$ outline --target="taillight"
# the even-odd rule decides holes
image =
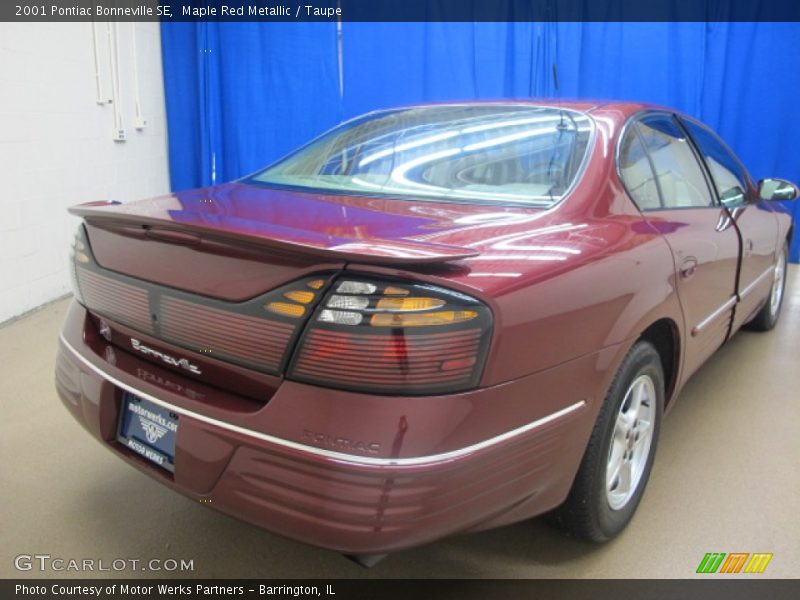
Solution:
[[[281,373],[298,333],[319,300],[320,290],[328,279],[318,276],[301,279],[246,302],[234,304],[174,291],[160,293],[160,302],[155,303],[159,315],[157,336],[171,343],[240,365],[276,375]]]
[[[79,225],[72,242],[70,250],[69,261],[69,270],[72,290],[74,295],[78,301],[83,303],[83,299],[78,282],[77,265],[90,262],[89,250],[83,225]]]
[[[490,308],[473,297],[433,285],[349,277],[335,281],[316,309],[299,343],[289,373],[292,379],[329,387],[388,394],[439,394],[463,391],[477,386],[490,342],[492,322]]]
[[[104,269],[94,260],[83,226],[80,226],[72,247],[71,273],[76,298],[94,315],[198,353],[270,374],[281,375],[298,334],[320,300],[330,276],[326,274],[303,278],[244,302],[228,302],[154,284]]]
[[[136,284],[99,269],[93,257],[84,226],[80,225],[73,241],[71,253],[71,268],[72,286],[76,299],[94,313],[151,335],[154,329],[147,290]]]

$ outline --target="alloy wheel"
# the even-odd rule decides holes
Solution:
[[[656,393],[654,383],[649,375],[640,375],[630,385],[621,404],[615,423],[608,454],[606,473],[606,494],[609,506],[615,510],[620,510],[628,503],[636,491],[645,469],[652,444],[652,437],[656,412]]]
[[[772,314],[776,315],[780,307],[784,288],[784,281],[786,270],[786,258],[784,253],[780,252],[775,266],[774,279],[770,299],[770,309]]]

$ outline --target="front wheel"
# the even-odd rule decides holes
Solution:
[[[630,521],[640,501],[653,464],[664,404],[664,377],[660,357],[653,345],[645,341],[639,341],[631,349],[619,369],[603,404],[572,488],[566,502],[553,512],[552,519],[558,527],[575,536],[599,542],[607,541],[617,535]]]
[[[788,260],[788,242],[779,250],[773,273],[773,283],[768,297],[763,307],[757,314],[746,326],[749,329],[757,331],[768,331],[774,328],[779,318],[783,299],[786,282],[786,267]]]

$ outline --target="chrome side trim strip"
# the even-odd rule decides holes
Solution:
[[[396,467],[429,466],[452,461],[501,443],[534,430],[581,409],[586,405],[586,401],[582,400],[520,427],[472,445],[448,452],[426,456],[403,458],[381,458],[353,455],[306,445],[242,427],[203,415],[167,402],[122,382],[93,364],[79,353],[65,338],[62,333],[59,339],[69,351],[88,368],[104,379],[125,390],[173,412],[226,430],[277,445],[344,463],[363,466]]]
[[[719,317],[734,306],[738,300],[736,296],[732,296],[721,306],[694,327],[691,332],[692,336],[696,336],[702,332],[702,330]]]
[[[706,327],[725,312],[734,306],[738,302],[753,291],[760,282],[766,277],[770,275],[774,272],[775,266],[772,265],[759,275],[738,294],[738,296],[733,296],[721,306],[703,320],[692,329],[691,333],[693,337],[698,335]]]
[[[768,268],[743,289],[740,294],[740,298],[743,298],[747,295],[752,292],[759,283],[766,277],[772,274],[775,269],[774,264]]]

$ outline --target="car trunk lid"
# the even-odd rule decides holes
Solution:
[[[390,265],[433,264],[459,260],[479,254],[471,248],[425,241],[424,235],[441,231],[447,225],[438,219],[416,213],[416,202],[322,195],[276,190],[241,184],[228,184],[123,204],[106,202],[82,204],[69,209],[71,213],[85,220],[90,243],[97,262],[105,268],[149,281],[228,300],[244,300],[315,268],[339,269],[347,262]]]

